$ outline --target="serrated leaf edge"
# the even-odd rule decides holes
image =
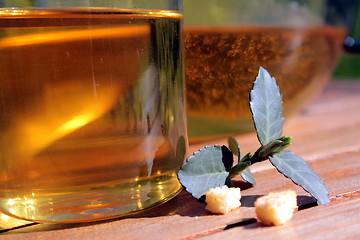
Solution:
[[[252,115],[253,120],[259,142],[263,145],[265,145],[270,142],[270,141],[279,137],[282,135],[282,128],[284,120],[282,113],[283,111],[282,106],[283,104],[282,95],[274,77],[272,77],[266,69],[260,66],[259,70],[258,75],[255,80],[251,91],[250,92],[250,108]],[[256,110],[254,103],[254,101],[258,101],[260,99],[256,99],[254,94],[259,91],[261,91],[260,83],[261,85],[262,78],[267,86],[266,90],[267,89],[271,88],[276,90],[277,94],[277,100],[280,99],[280,102],[277,102],[277,106],[280,108],[280,112],[276,115],[280,125],[277,130],[270,130],[275,121],[271,123],[267,123],[265,128],[264,127],[259,127],[259,122],[256,116],[255,117],[255,112],[257,112],[262,115],[265,113],[258,111],[254,111]],[[267,112],[271,112],[269,109],[270,103],[266,103],[265,105]],[[265,115],[266,122],[269,122]],[[266,133],[264,135],[263,132],[264,128]],[[262,98],[260,102],[264,102]],[[272,138],[269,138],[271,134]]]
[[[329,203],[330,201],[329,197],[328,196],[329,193],[327,188],[326,187],[324,182],[314,170],[309,166],[305,160],[291,151],[287,150],[286,150],[281,153],[291,153],[302,159],[303,159],[305,165],[306,164],[307,165],[309,170],[311,170],[311,174],[317,178],[319,182],[319,184],[321,184],[327,196],[327,200],[324,202],[322,202],[320,198],[316,197],[318,196],[317,192],[313,193],[308,188],[308,187],[302,185],[297,182],[292,178],[289,176],[288,175],[290,174],[285,173],[277,166],[276,165],[272,160],[274,157],[269,157],[269,159],[271,163],[278,171],[280,173],[291,180],[292,182],[301,187],[307,192],[314,197],[317,201],[319,205]],[[303,178],[306,176],[302,176],[302,174],[297,174],[299,175]],[[279,155],[277,154],[276,154],[275,157]]]
[[[196,155],[201,153],[202,151],[206,151],[208,148],[213,147],[221,149],[222,146],[227,147],[223,145],[208,145],[196,151],[189,157],[186,160],[181,167],[177,174],[177,177],[179,181],[186,190],[187,191],[194,197],[198,199],[202,197],[204,195],[200,196],[199,196],[193,192],[192,191],[188,186],[184,185],[182,179],[185,175],[181,174],[185,171],[181,170],[190,162],[193,161],[194,157],[196,160]],[[202,176],[221,176],[225,177],[226,176],[224,183],[224,184],[218,186],[222,186],[226,184],[229,173],[230,172],[226,171],[226,167],[224,166],[225,171],[224,172],[220,172],[216,174],[197,174],[197,179],[201,177]],[[204,184],[205,186],[208,184]]]

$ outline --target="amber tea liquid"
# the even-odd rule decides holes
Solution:
[[[0,207],[2,212],[20,218],[38,221],[73,222],[103,219],[149,207],[174,196],[181,189],[176,173],[182,163],[186,144],[186,137],[181,57],[180,50],[180,13],[154,10],[141,10],[137,11],[78,8],[74,9],[2,9],[0,16],[0,170]]]
[[[232,134],[252,130],[253,126],[249,106],[249,93],[258,72],[259,66],[266,68],[276,79],[283,95],[285,116],[301,107],[304,101],[318,91],[330,77],[331,72],[341,51],[341,47],[345,34],[345,28],[328,26],[293,28],[289,27],[251,26],[231,27],[227,26],[215,27],[200,27],[185,26],[184,30],[185,52],[185,68],[187,92],[187,103],[188,125],[190,141],[200,141],[212,137]]]

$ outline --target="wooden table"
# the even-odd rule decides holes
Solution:
[[[94,223],[82,224],[41,224],[14,220],[2,215],[0,225],[0,239],[62,239],[196,239],[360,239],[360,82],[332,82],[326,87],[321,95],[315,99],[299,114],[286,120],[284,128],[284,135],[293,136],[293,144],[289,148],[305,159],[324,181],[330,193],[331,203],[315,207],[314,201],[306,192],[281,175],[267,162],[256,165],[252,168],[257,183],[255,187],[249,188],[238,183],[242,188],[242,207],[225,215],[213,215],[206,211],[203,203],[198,202],[185,191],[161,206],[126,217]],[[283,226],[269,227],[257,222],[253,204],[257,197],[267,193],[291,188],[297,192],[299,209],[290,222]],[[255,133],[250,133],[235,136],[244,151],[253,152],[258,146]],[[191,152],[208,145],[217,144],[226,144],[226,139],[219,139],[204,143],[191,145]]]

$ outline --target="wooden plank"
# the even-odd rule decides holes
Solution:
[[[0,213],[0,233],[8,231],[12,229],[17,229],[18,227],[25,226],[29,226],[34,225],[32,222],[16,219],[2,213]]]
[[[269,163],[254,165],[255,177],[258,183],[256,187],[243,190],[242,207],[224,216],[211,215],[204,209],[204,205],[198,202],[187,193],[183,192],[164,205],[123,218],[94,223],[82,224],[40,224],[16,229],[1,235],[0,239],[49,239],[87,239],[91,238],[102,239],[142,239],[189,239],[201,236],[220,236],[215,232],[222,232],[229,223],[238,222],[244,219],[255,217],[252,205],[256,197],[271,191],[287,189],[294,189],[299,195],[300,204],[305,204],[313,201],[306,192],[276,172]],[[333,200],[342,199],[348,200],[346,196],[359,193],[359,180],[360,136],[359,132],[360,122],[360,93],[360,84],[334,84],[325,89],[324,93],[303,111],[286,122],[283,134],[294,136],[294,142],[290,149],[304,157],[314,169],[325,181]],[[259,146],[255,133],[249,133],[236,136],[244,152],[253,151]],[[209,141],[205,144],[226,144],[226,139],[219,139],[214,141]],[[203,143],[191,145],[191,152],[205,146]],[[5,229],[18,226],[19,228],[26,222],[10,226],[0,225]],[[327,205],[309,209],[326,209]],[[296,213],[297,217],[302,211]],[[339,209],[346,206],[340,205]],[[360,227],[359,223],[354,226]],[[354,204],[359,205],[356,201]]]
[[[309,240],[314,239],[319,239],[323,240],[330,239],[360,239],[359,225],[360,219],[360,197],[358,193],[356,198],[333,202],[329,204],[316,207],[296,212],[294,215],[292,220],[283,226],[265,226],[260,223],[251,224],[244,227],[239,227],[205,236],[199,239],[207,240],[224,239],[249,239],[253,240],[262,239],[305,239]]]
[[[146,239],[171,239],[192,238],[201,235],[210,235],[223,230],[228,224],[241,221],[248,218],[255,218],[253,204],[256,198],[268,192],[292,189],[298,193],[298,200],[300,205],[304,205],[314,200],[308,194],[299,187],[295,185],[288,179],[277,173],[275,169],[269,169],[269,170],[258,172],[254,175],[259,185],[242,191],[242,207],[226,215],[212,215],[205,210],[205,205],[198,202],[187,193],[183,192],[172,200],[165,204],[156,208],[125,218],[99,223],[92,225],[81,224],[75,225],[56,225],[47,224],[39,225],[13,231],[14,235],[3,235],[4,239],[36,239],[40,237],[47,239],[84,239],[83,236],[90,238],[111,239],[120,234],[125,239],[140,239],[146,237]],[[358,160],[360,157],[360,152],[355,153],[349,153],[341,155],[344,159],[341,165],[337,166],[335,161],[336,155],[332,158],[324,158],[311,163],[314,170],[318,172],[325,181],[332,197],[332,202],[341,199],[346,199],[346,195],[351,192],[355,194],[360,193],[360,163]],[[57,228],[62,230],[53,231]],[[20,234],[20,232],[29,232],[25,233]]]

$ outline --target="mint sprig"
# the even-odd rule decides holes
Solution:
[[[288,150],[284,151],[291,143],[291,137],[286,136],[282,136],[284,118],[282,104],[283,106],[282,96],[274,78],[264,68],[260,67],[259,72],[252,89],[250,93],[250,107],[258,139],[261,145],[254,154],[249,153],[241,158],[240,146],[234,137],[229,137],[228,142],[229,148],[225,146],[208,146],[194,153],[182,166],[178,173],[178,177],[182,185],[195,197],[199,199],[211,188],[226,185],[231,186],[231,179],[240,174],[244,180],[254,185],[255,181],[251,173],[249,166],[262,161],[269,160],[278,171],[308,192],[317,199],[318,204],[325,204],[329,202],[328,191],[320,177],[313,171],[303,158]],[[234,166],[234,155],[238,157]]]

